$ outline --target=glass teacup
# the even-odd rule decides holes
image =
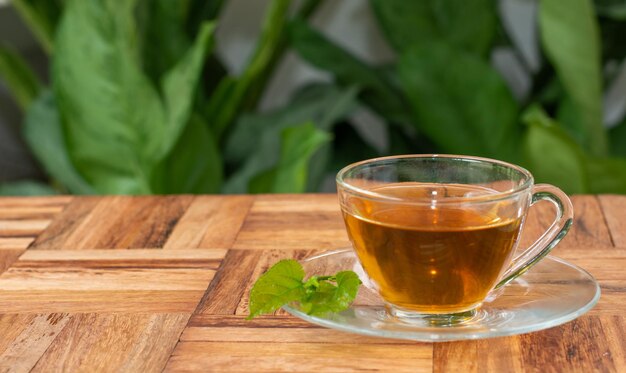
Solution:
[[[338,173],[337,180],[340,203],[348,234],[358,258],[374,287],[387,304],[388,313],[405,320],[433,325],[449,325],[471,319],[480,305],[492,291],[505,285],[525,272],[545,256],[565,235],[571,226],[573,217],[572,205],[566,194],[554,186],[542,184],[534,185],[532,175],[525,169],[505,162],[483,158],[451,155],[405,155],[367,160],[347,166]],[[520,235],[529,207],[542,199],[555,204],[557,212],[556,220],[539,239],[527,249],[515,256]]]

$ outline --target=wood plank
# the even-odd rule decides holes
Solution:
[[[234,314],[240,302],[244,292],[249,284],[260,259],[261,253],[257,251],[239,250],[229,250],[221,264],[216,275],[199,304],[195,314]]]
[[[222,249],[202,249],[169,251],[156,249],[112,250],[106,249],[102,250],[28,250],[15,265],[18,268],[43,268],[47,267],[60,268],[91,268],[95,269],[114,268],[200,268],[217,270],[227,251]]]
[[[52,207],[65,206],[73,200],[74,196],[15,196],[13,197],[0,197],[0,208],[10,208],[29,207],[27,208],[36,207]]]
[[[66,314],[61,314],[19,315],[11,314],[13,315],[0,315],[0,329],[3,335],[0,339],[0,371],[21,372],[29,372],[35,365],[54,340],[64,328],[70,320],[70,316]]]
[[[539,368],[544,372],[578,371],[583,372],[606,371],[618,372],[626,370],[626,361],[616,361],[613,357],[618,353],[614,350],[623,351],[623,339],[621,345],[611,345],[603,329],[603,325],[600,317],[585,316],[564,325],[539,332],[521,335],[520,340],[522,357],[525,366]]]
[[[189,316],[188,314],[134,314],[130,315],[114,314],[81,314],[74,317],[41,358],[35,367],[34,372],[66,371],[87,372],[105,371],[112,372],[160,372],[165,365]]]
[[[136,248],[161,248],[167,239],[172,230],[193,199],[193,196],[158,196],[144,197],[108,196],[95,199],[88,198],[71,204],[56,220],[60,226],[51,227],[54,234],[52,243],[47,236],[36,241],[34,249],[73,249]]]
[[[277,213],[310,211],[325,212],[333,214],[340,213],[340,209],[337,195],[334,193],[329,193],[325,194],[272,194],[258,195],[254,205],[254,211],[261,213],[269,213],[273,212]]]
[[[4,249],[13,250],[24,250],[28,248],[35,238],[33,237],[20,237],[16,238],[0,238],[0,250],[6,250]]]
[[[328,195],[274,196],[259,196],[255,201],[233,246],[238,249],[322,249],[326,250],[350,246],[335,194]]]
[[[598,196],[610,233],[613,243],[617,246],[626,246],[626,196],[610,195],[601,195],[603,196]]]
[[[14,313],[10,314],[0,314],[0,330],[2,330],[2,338],[0,338],[0,354],[10,347],[14,340],[18,338],[23,331],[37,316],[36,314],[17,314]]]
[[[249,230],[244,226],[232,248],[250,250],[254,249],[259,250],[269,250],[273,249],[296,250],[300,249],[311,250],[318,249],[323,251],[328,250],[351,247],[344,228],[330,229],[311,229],[309,224],[309,227],[298,229],[281,229],[277,227],[260,230]]]
[[[0,219],[7,220],[5,219],[20,220],[31,220],[35,219],[42,220],[51,220],[58,214],[62,212],[65,206],[61,205],[57,206],[43,206],[39,207],[35,206],[31,207],[26,206],[22,207],[19,206],[15,207],[0,208]]]
[[[31,249],[51,250],[52,249],[61,249],[70,236],[80,227],[84,225],[85,218],[91,213],[100,200],[100,197],[76,197],[65,207],[64,211],[57,216],[46,230],[41,234],[37,238],[31,246]]]
[[[65,243],[66,247],[74,249],[129,248],[135,248],[139,247],[152,248],[162,247],[174,227],[192,200],[191,196],[128,197],[125,196],[103,197],[92,212],[85,220],[84,224],[72,234]]]
[[[306,372],[321,371],[326,372],[383,371],[387,372],[391,369],[395,372],[432,372],[432,344],[409,344],[405,345],[387,344],[353,344],[323,343],[282,343],[278,344],[239,342],[181,342],[176,347],[166,367],[166,372],[193,371],[211,371],[292,372]]]
[[[188,323],[188,327],[202,327],[206,328],[225,327],[267,328],[307,328],[320,329],[323,327],[311,323],[291,315],[263,315],[248,321],[244,315],[234,315],[197,313],[192,316]]]
[[[335,343],[358,344],[408,344],[413,345],[413,342],[404,340],[388,339],[364,336],[325,328],[299,328],[295,327],[285,328],[262,328],[237,326],[235,327],[187,327],[181,336],[180,340],[184,342],[246,342],[269,343],[296,343],[306,341],[306,343]]]
[[[520,344],[517,336],[512,337],[454,342],[438,343],[434,344],[433,359],[433,372],[437,373],[442,372],[459,372],[470,373],[493,372],[519,372],[523,371],[523,362],[521,358]]]
[[[172,232],[164,247],[166,249],[211,248],[231,248],[254,200],[254,196],[199,196],[195,198]]]
[[[32,291],[39,290],[62,291],[114,291],[118,290],[135,291],[149,291],[160,290],[164,291],[187,290],[205,291],[215,271],[205,269],[173,268],[105,268],[101,269],[81,268],[73,270],[68,270],[64,268],[37,268],[11,267],[0,276],[0,298],[5,291]]]
[[[602,330],[610,347],[610,353],[612,361],[614,362],[618,371],[626,371],[626,316],[625,318],[626,313],[623,313],[618,316],[613,316],[601,317],[600,319],[602,326]]]
[[[5,249],[0,251],[0,275],[12,265],[22,254],[25,250],[17,250]]]
[[[624,371],[626,367],[625,353],[626,346],[624,317],[610,316],[595,317],[585,316],[574,321],[561,326],[538,332],[503,338],[435,344],[433,358],[434,372],[482,372],[486,371],[503,372],[514,371],[571,372]]]
[[[44,313],[48,312],[61,313],[92,313],[105,312],[128,313],[193,313],[205,291],[195,290],[91,290],[85,291],[44,289],[41,290],[0,291],[0,313]]]
[[[193,312],[205,292],[219,264],[219,257],[224,254],[224,250],[202,250],[167,252],[160,250],[143,250],[131,254],[125,250],[81,251],[30,252],[0,276],[0,312],[33,312],[38,309],[47,312],[90,312],[99,310],[135,312]]]
[[[38,220],[0,220],[0,237],[13,237],[36,236],[40,233],[47,228],[51,221],[52,220]]]

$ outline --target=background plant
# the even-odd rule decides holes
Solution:
[[[362,88],[359,99],[385,120],[392,140],[389,153],[427,152],[434,151],[449,153],[482,155],[520,163],[530,169],[539,181],[557,184],[570,193],[626,193],[626,121],[609,130],[603,125],[602,100],[605,88],[613,79],[611,66],[624,63],[626,48],[623,38],[626,33],[626,2],[620,1],[571,0],[566,3],[556,0],[538,0],[538,26],[543,55],[542,65],[538,70],[526,69],[531,78],[531,91],[526,97],[514,98],[504,79],[490,64],[490,57],[497,48],[507,48],[516,52],[518,62],[523,66],[525,61],[517,45],[511,41],[498,12],[498,2],[483,0],[468,2],[456,0],[405,1],[401,0],[369,0],[381,27],[398,58],[392,63],[384,66],[370,66],[336,45],[301,20],[292,24],[291,35],[294,48],[311,64],[333,73],[339,86],[357,84]]]
[[[499,2],[488,0],[467,2],[456,0],[369,0],[378,22],[397,58],[382,66],[368,65],[313,28],[308,20],[322,1],[271,1],[257,45],[242,74],[230,76],[214,52],[214,33],[224,1],[111,0],[69,1],[17,0],[12,1],[51,57],[51,83],[46,87],[10,47],[0,48],[0,75],[26,113],[23,131],[26,141],[50,177],[52,187],[30,182],[3,186],[4,193],[47,192],[145,194],[149,193],[280,192],[317,191],[324,179],[349,162],[378,155],[435,152],[482,155],[520,163],[530,169],[540,182],[555,183],[571,193],[626,193],[626,122],[609,129],[603,125],[602,98],[626,56],[626,45],[619,39],[626,34],[626,6],[623,1],[570,0],[566,6],[557,0],[539,0],[537,19],[543,58],[539,69],[525,68],[532,80],[529,94],[515,97],[505,79],[490,63],[495,51],[505,48],[516,53],[519,65],[526,63],[518,45],[512,42],[498,10]],[[258,103],[286,50],[292,48],[311,65],[332,73],[333,83],[304,86],[284,108],[260,114]],[[390,143],[384,150],[373,146],[353,126],[360,119],[351,114],[365,108],[381,118]]]
[[[27,143],[50,176],[55,190],[80,194],[103,193],[141,194],[156,193],[184,193],[305,191],[311,178],[308,163],[331,139],[331,126],[345,115],[353,105],[355,90],[323,86],[309,87],[295,98],[290,108],[261,116],[252,116],[267,82],[286,47],[286,28],[292,4],[290,0],[272,0],[266,15],[260,39],[242,74],[230,76],[213,52],[215,23],[224,1],[121,1],[107,0],[54,2],[39,0],[23,0],[14,2],[52,58],[50,87],[45,87],[10,48],[4,47],[0,56],[0,71],[26,114],[23,131]],[[54,191],[42,185],[29,182],[4,187],[5,193]],[[319,1],[304,1],[296,10],[295,16],[306,18],[314,11]]]

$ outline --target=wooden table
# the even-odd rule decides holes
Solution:
[[[626,372],[626,196],[575,196],[576,226],[553,253],[587,269],[601,282],[603,294],[599,304],[585,316],[559,327],[520,336],[454,343],[418,343],[358,336],[314,326],[282,313],[245,322],[250,285],[270,265],[282,258],[303,258],[319,251],[348,246],[335,195],[268,195],[259,196],[72,197],[0,198],[0,371],[109,371],[113,372],[202,371],[403,371],[470,372],[526,370],[542,372],[579,371]],[[550,211],[537,210],[529,217],[524,241],[532,239],[551,218]]]

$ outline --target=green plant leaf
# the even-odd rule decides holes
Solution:
[[[225,0],[190,0],[189,10],[186,23],[189,34],[195,35],[203,23],[217,19],[225,3]]]
[[[434,40],[446,41],[457,47],[486,56],[495,34],[497,22],[496,2],[489,0],[476,0],[472,1],[456,0],[422,0],[418,1],[396,0],[369,0],[372,6],[384,33],[391,44],[397,51],[402,52],[413,46]]]
[[[339,83],[345,86],[358,86],[362,92],[360,97],[371,107],[385,117],[397,122],[406,122],[407,118],[403,115],[406,111],[402,95],[391,85],[383,74],[363,62],[340,47],[330,41],[322,35],[308,26],[304,21],[296,20],[291,23],[290,28],[291,43],[300,56],[316,67],[332,73]]]
[[[520,131],[517,121],[518,107],[503,79],[485,62],[475,55],[464,52],[444,43],[434,42],[424,44],[408,50],[401,58],[398,65],[399,73],[404,91],[411,106],[418,129],[424,133],[445,153],[480,155],[516,161],[519,152],[516,146]]]
[[[284,129],[281,134],[281,141],[280,158],[276,167],[265,172],[260,175],[261,181],[257,178],[251,180],[249,188],[251,192],[256,193],[268,192],[275,193],[302,193],[306,191],[308,176],[308,164],[313,154],[325,144],[331,141],[331,137],[327,132],[317,129],[311,122],[303,125],[291,127]]]
[[[251,150],[255,149],[263,136],[269,136],[276,139],[271,148],[278,149],[279,134],[284,129],[297,123],[314,122],[319,129],[330,130],[335,123],[344,118],[356,108],[356,96],[358,91],[354,87],[343,90],[330,85],[320,84],[310,86],[295,95],[290,103],[285,107],[266,114],[254,115],[243,115],[236,123],[226,143],[224,152],[226,160],[231,164],[241,163],[251,154]]]
[[[262,27],[260,38],[252,57],[240,77],[227,77],[223,79],[209,101],[206,112],[206,117],[212,120],[211,124],[213,132],[219,140],[233,122],[246,102],[246,95],[250,93],[248,89],[267,71],[269,65],[274,62],[274,51],[280,47],[281,38],[285,27],[291,0],[273,0],[270,5]]]
[[[537,182],[549,183],[558,186],[567,193],[585,193],[589,191],[589,181],[586,166],[586,157],[581,147],[562,129],[539,108],[533,107],[524,114],[524,121],[529,127],[524,139],[524,164],[533,174]]]
[[[611,193],[615,193],[626,194],[626,158],[591,158],[593,159],[588,159],[586,164],[589,176],[589,192],[594,194]]]
[[[280,162],[281,142],[281,133],[286,129],[300,123],[313,122],[320,130],[329,131],[335,123],[343,118],[355,108],[356,89],[340,90],[332,86],[324,85],[318,85],[311,87],[297,95],[288,107],[267,114],[254,116],[250,115],[244,116],[237,122],[226,144],[224,155],[228,162],[229,168],[238,170],[230,176],[222,191],[229,193],[245,193],[250,192],[250,182],[254,179],[255,191],[271,191],[275,174],[272,172]],[[314,156],[310,163],[315,163],[309,171],[309,177],[310,185],[317,185],[323,175],[318,168],[326,169],[327,161],[324,157],[323,148]]]
[[[210,131],[208,124],[198,115],[193,115],[178,142],[155,174],[153,189],[156,193],[165,194],[172,194],[191,193],[195,194],[219,192],[223,178],[222,159],[214,137]]]
[[[298,301],[302,299],[304,295],[303,279],[305,274],[301,265],[296,260],[281,260],[273,266],[256,281],[250,292],[250,298],[249,303],[250,313],[247,320],[262,314],[271,313],[275,311],[283,305],[293,301]]]
[[[562,124],[562,127],[579,145],[584,146],[586,139],[584,138],[585,134],[585,125],[583,117],[580,115],[579,108],[567,94],[563,94],[560,100],[556,117],[559,124]]]
[[[22,110],[26,110],[31,103],[37,96],[40,90],[40,83],[38,79],[22,58],[13,50],[7,46],[0,45],[0,78],[4,81],[11,92],[14,98]]]
[[[626,158],[626,119],[624,119],[619,125],[611,129],[609,133],[610,135],[609,137],[611,141],[611,155],[618,156]]]
[[[73,194],[94,194],[95,190],[84,179],[76,169],[69,156],[56,104],[52,93],[46,89],[29,108],[26,114],[23,129],[25,139],[33,153],[49,175],[55,180],[59,182]]]
[[[602,124],[602,81],[600,59],[600,42],[598,29],[591,0],[573,0],[564,5],[562,1],[556,0],[540,0],[539,20],[542,42],[548,57],[555,69],[568,95],[575,105],[584,125],[584,133],[580,137],[586,140],[584,146],[592,154],[598,156],[606,155],[608,150],[608,142],[605,129]]]
[[[214,25],[207,23],[201,26],[198,36],[192,47],[185,53],[181,59],[162,80],[162,88],[164,99],[164,104],[167,120],[167,126],[163,138],[164,141],[162,149],[161,158],[169,154],[188,122],[192,108],[197,87],[200,81],[202,70],[206,56],[212,48],[214,43],[212,37]]]
[[[186,25],[191,0],[138,0],[137,14],[140,37],[139,39],[144,67],[147,74],[152,80],[156,84],[163,75],[173,67],[193,43],[187,32]],[[200,26],[193,35],[198,35]]]
[[[610,18],[617,20],[622,21],[626,20],[626,0],[594,0],[595,7],[597,14]]]
[[[305,273],[301,264],[294,260],[290,259],[280,261],[274,265],[257,280],[250,291],[249,303],[250,313],[247,319],[251,319],[262,314],[272,313],[285,304],[298,301],[302,310],[308,314],[320,315],[330,312],[339,312],[347,309],[356,297],[361,282],[357,274],[351,271],[342,271],[333,276],[313,276],[303,283]]]
[[[305,300],[301,302],[301,307],[307,314],[314,315],[323,315],[329,312],[339,312],[347,309],[356,297],[361,281],[354,271],[343,271],[337,273],[334,277],[336,285],[330,283],[325,281],[319,283],[319,288],[314,292]]]
[[[249,156],[243,166],[233,174],[224,187],[224,191],[228,193],[237,193],[304,192],[307,182],[307,164],[313,153],[330,140],[330,136],[324,131],[316,129],[312,122],[296,126],[284,128],[277,139],[269,132],[264,134],[253,153]]]
[[[111,0],[87,1],[69,0],[57,33],[55,58],[53,66],[53,86],[65,127],[70,158],[84,177],[99,193],[141,194],[150,192],[150,174],[162,155],[162,143],[167,132],[165,114],[157,92],[140,69],[134,17],[134,1],[122,2]]]
[[[0,196],[33,196],[54,195],[59,193],[49,185],[35,181],[25,180],[27,181],[20,181],[0,184]]]
[[[53,49],[53,38],[55,30],[63,8],[63,0],[12,0],[11,2],[40,43],[44,50],[50,53]]]

